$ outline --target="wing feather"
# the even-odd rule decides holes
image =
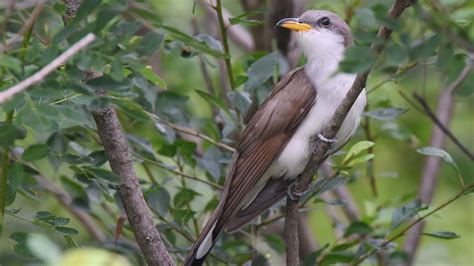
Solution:
[[[306,116],[313,104],[316,96],[316,91],[311,84],[304,71],[303,68],[298,68],[284,77],[277,85],[272,92],[249,122],[241,137],[240,143],[237,149],[237,156],[235,162],[233,174],[227,177],[226,186],[229,186],[228,193],[224,204],[222,213],[217,224],[217,228],[221,228],[225,226],[241,207],[243,198],[247,196],[246,194],[254,187],[273,161],[279,155],[297,127]]]

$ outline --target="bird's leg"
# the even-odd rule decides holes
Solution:
[[[325,143],[329,143],[333,145],[336,143],[337,143],[337,139],[335,138],[327,138],[320,133],[319,132],[318,137],[321,141],[327,142]]]
[[[334,147],[337,142],[337,139],[335,138],[327,138],[320,133],[317,136],[318,139],[322,141],[330,144],[330,146],[328,150],[330,150]],[[314,146],[312,151],[314,155],[316,152],[315,147]]]
[[[301,191],[297,191],[296,187],[295,189],[296,182],[293,182],[288,188],[288,189],[287,193],[289,197],[293,200],[297,200],[306,194],[311,188],[309,186],[306,190],[299,192]]]

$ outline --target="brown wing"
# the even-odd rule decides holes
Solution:
[[[225,195],[223,195],[224,205],[222,209],[222,213],[217,223],[216,228],[221,228],[227,224],[232,216],[238,211],[239,205],[246,194],[253,188],[272,162],[281,152],[287,142],[303,119],[304,119],[312,106],[316,95],[316,91],[313,87],[302,68],[298,68],[285,76],[277,85],[270,95],[255,114],[242,134],[240,142],[237,148],[237,153],[226,183]]]
[[[316,96],[316,92],[307,77],[302,68],[298,68],[285,76],[276,86],[270,95],[251,119],[247,127],[243,132],[229,171],[219,205],[209,218],[199,237],[191,249],[185,261],[185,265],[201,265],[210,251],[222,229],[232,220],[239,210],[240,205],[244,197],[251,191],[275,158],[279,155],[287,142],[311,108]],[[260,201],[269,197],[260,197],[247,212],[242,212],[236,219],[233,229],[259,214],[257,212],[266,206]],[[268,194],[282,194],[284,184],[276,183],[267,184],[264,191],[260,193],[264,196]],[[273,203],[278,196],[268,201]]]

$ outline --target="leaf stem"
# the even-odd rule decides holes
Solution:
[[[227,28],[224,22],[223,14],[222,9],[221,0],[216,0],[216,4],[215,9],[216,10],[219,24],[221,38],[222,40],[224,51],[226,55],[224,59],[231,89],[233,90],[235,85],[232,70],[231,60],[229,46],[227,36]]]

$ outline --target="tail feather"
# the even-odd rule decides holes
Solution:
[[[199,237],[192,247],[185,260],[184,266],[190,266],[203,265],[205,259],[210,252],[222,230],[222,226],[217,226],[218,221],[221,216],[223,208],[222,202],[213,213],[202,230]]]

